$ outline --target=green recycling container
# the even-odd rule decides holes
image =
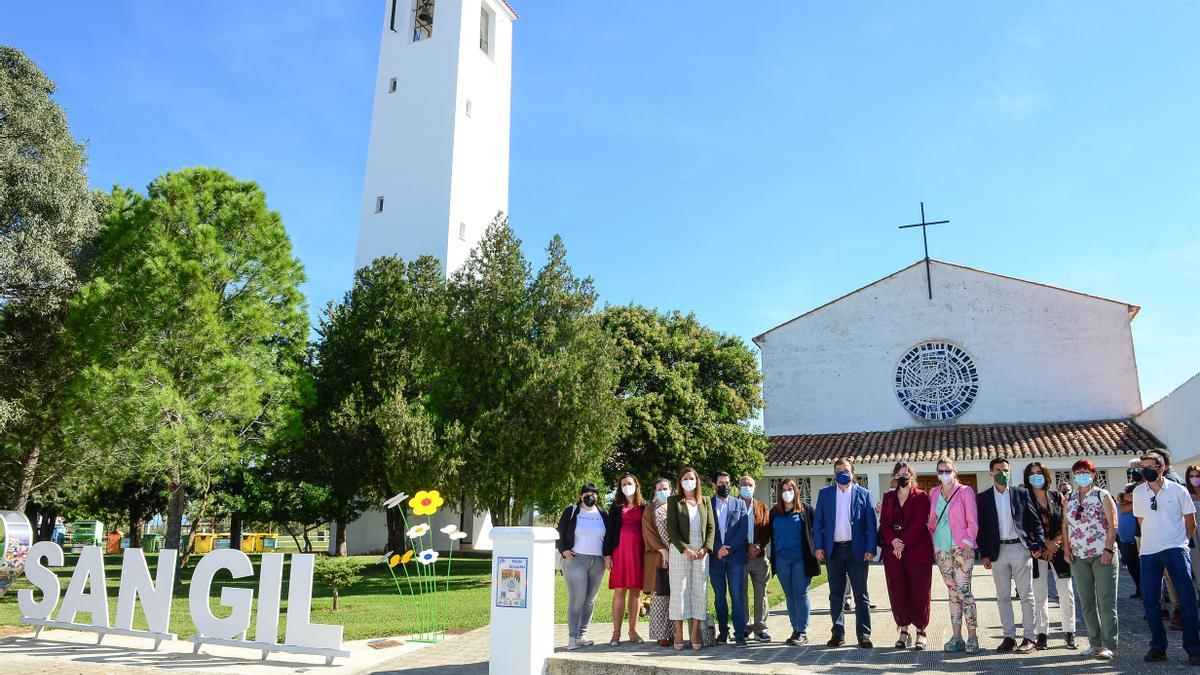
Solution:
[[[159,552],[161,547],[162,539],[162,535],[155,533],[150,533],[142,536],[142,548],[144,552]]]

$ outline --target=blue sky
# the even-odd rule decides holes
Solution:
[[[513,225],[535,261],[554,232],[564,236],[575,271],[593,276],[604,301],[694,311],[705,323],[748,339],[771,326],[920,259],[919,233],[894,229],[917,218],[920,199],[932,218],[953,220],[931,232],[931,254],[937,258],[1142,305],[1133,326],[1144,404],[1151,403],[1200,370],[1200,135],[1196,118],[1200,105],[1200,6],[1193,2],[912,3],[810,2],[597,4],[556,0],[514,0],[523,17],[515,24],[510,211]],[[26,2],[6,7],[0,41],[26,50],[57,83],[75,135],[89,143],[91,183],[102,189],[117,184],[141,187],[164,170],[210,164],[261,183],[285,223],[310,279],[305,288],[313,313],[350,286],[383,3],[372,2],[175,3],[115,0],[101,3]]]

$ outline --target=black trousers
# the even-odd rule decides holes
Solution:
[[[1135,584],[1135,588],[1140,595],[1141,592],[1141,584],[1140,563],[1137,542],[1130,543],[1118,542],[1121,559],[1125,564]]]

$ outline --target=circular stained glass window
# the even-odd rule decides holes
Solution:
[[[956,418],[968,410],[976,398],[979,387],[978,373],[974,362],[970,355],[958,346],[942,341],[928,341],[916,345],[900,360],[895,373],[895,392],[901,404],[912,414],[922,419],[932,421],[942,421]]]

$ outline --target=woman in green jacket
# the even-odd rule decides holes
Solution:
[[[715,525],[710,499],[702,495],[697,473],[689,466],[679,474],[676,494],[668,498],[667,515],[668,520],[670,596],[669,618],[674,621],[674,647],[678,652],[683,647],[683,620],[690,620],[690,634],[693,650],[701,648],[700,621],[707,617],[708,557],[714,547]]]

